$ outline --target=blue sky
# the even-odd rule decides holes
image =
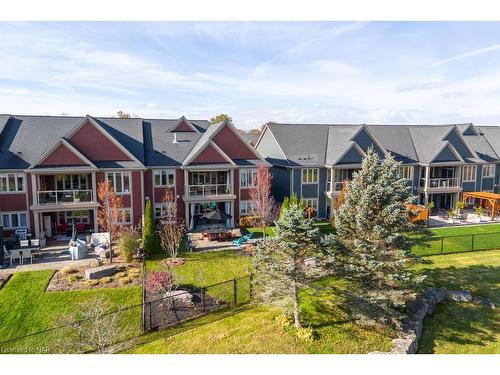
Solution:
[[[268,121],[316,123],[440,123],[473,122],[477,124],[500,124],[500,23],[472,22],[324,22],[163,22],[159,23],[117,22],[74,22],[22,23],[0,22],[0,113],[110,116],[121,110],[143,117],[190,118],[204,119],[219,113],[231,114],[236,125],[245,128],[256,127]]]

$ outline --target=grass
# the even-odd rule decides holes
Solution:
[[[419,353],[456,354],[476,353],[474,354],[500,353],[500,314],[495,310],[469,303],[459,303],[445,302],[440,305],[432,316],[426,319],[422,336],[419,347]],[[500,296],[498,292],[500,285],[500,254],[496,251],[484,251],[476,253],[457,254],[429,257],[431,264],[418,266],[418,271],[426,275],[425,286],[439,286],[454,290],[471,290],[473,294],[491,299],[497,306],[500,302]]]
[[[302,341],[295,335],[293,327],[283,328],[275,322],[275,317],[282,313],[277,307],[248,305],[236,310],[219,312],[192,322],[188,322],[174,329],[168,329],[150,337],[129,351],[129,353],[236,353],[352,353],[364,353],[376,350],[390,350],[393,333],[389,330],[378,330],[362,328],[351,321],[342,307],[343,292],[348,285],[341,281],[329,279],[315,285],[316,289],[303,293],[301,307],[303,324],[314,328],[315,339],[311,342]]]
[[[101,297],[106,301],[112,310],[122,307],[140,303],[141,293],[139,287],[109,288],[75,291],[53,292],[44,292],[53,274],[53,270],[44,271],[22,272],[14,274],[9,281],[0,291],[0,341],[4,341],[21,336],[27,335],[61,325],[63,317],[72,316],[77,312],[81,303]],[[53,334],[35,335],[27,340],[9,345],[29,345],[39,348],[45,345],[51,345],[56,338]],[[141,317],[139,312],[137,318]]]

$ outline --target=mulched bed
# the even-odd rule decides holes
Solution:
[[[56,291],[81,290],[104,288],[117,288],[119,287],[140,285],[142,281],[141,263],[119,263],[113,262],[117,267],[117,272],[112,276],[103,278],[96,280],[87,280],[85,277],[85,271],[87,267],[72,267],[70,270],[64,269],[57,271],[52,278],[46,290],[47,292]]]
[[[0,290],[2,289],[4,285],[5,285],[12,275],[13,274],[10,274],[6,275],[0,275]]]
[[[186,290],[193,295],[192,302],[188,303],[177,300],[173,303],[167,298],[161,298],[161,296],[146,292],[146,301],[152,301],[144,306],[144,317],[146,327],[150,330],[155,330],[175,325],[183,321],[215,311],[225,306],[226,304],[206,294],[204,304],[202,302],[202,297],[199,291],[192,291]]]
[[[175,260],[169,259],[162,261],[162,264],[168,267],[172,267],[179,266],[185,264],[186,260],[183,258],[176,258]]]

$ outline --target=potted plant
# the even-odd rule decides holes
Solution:
[[[455,210],[450,210],[448,214],[449,214],[450,221],[451,223],[455,223],[455,219],[457,218],[457,211]]]
[[[474,210],[476,215],[476,220],[477,222],[481,222],[482,220],[483,211],[483,207],[479,205],[477,206],[476,206]]]

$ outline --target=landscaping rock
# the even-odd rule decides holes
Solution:
[[[85,278],[90,280],[91,279],[99,279],[103,277],[106,277],[114,275],[117,271],[117,266],[115,265],[104,265],[98,267],[90,268],[85,270]]]
[[[496,306],[495,305],[492,301],[486,298],[480,297],[475,297],[473,300],[474,303],[488,307],[492,309],[495,309]]]
[[[446,299],[456,302],[472,302],[472,295],[470,291],[464,290],[462,291],[447,291],[446,294]]]
[[[193,295],[190,293],[184,290],[177,290],[173,291],[165,292],[164,296],[165,298],[172,297],[176,302],[191,303],[193,299]]]

